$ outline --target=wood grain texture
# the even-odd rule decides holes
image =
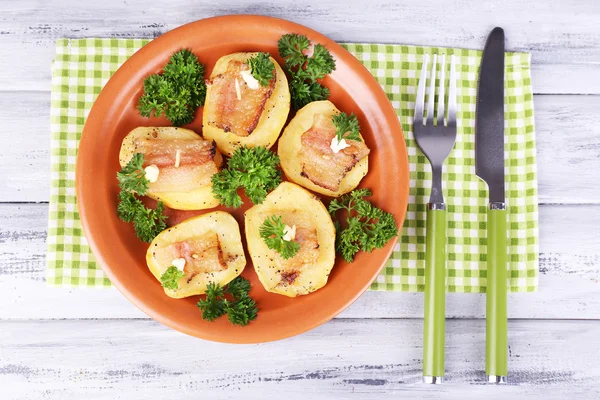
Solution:
[[[507,49],[531,52],[534,60],[533,77],[537,93],[600,93],[600,82],[595,78],[600,70],[600,31],[596,28],[600,17],[600,3],[593,1],[567,2],[560,0],[522,2],[518,0],[493,1],[461,0],[440,0],[427,2],[376,0],[365,3],[359,0],[346,1],[343,6],[332,0],[316,2],[304,0],[262,1],[240,0],[225,2],[182,0],[169,1],[168,5],[140,0],[108,0],[97,2],[84,2],[76,0],[64,0],[60,2],[41,2],[33,0],[22,0],[3,7],[0,34],[0,50],[12,56],[0,58],[0,90],[47,90],[55,39],[61,37],[154,37],[187,22],[218,15],[248,13],[286,18],[313,28],[338,41],[395,43],[482,48],[487,34],[492,27],[499,24],[507,30]]]
[[[285,399],[306,399],[358,398],[365,399],[398,398],[448,399],[481,398],[538,398],[551,399],[572,398],[591,399],[600,397],[597,381],[600,377],[600,321],[510,321],[510,386],[484,386],[485,324],[483,320],[449,320],[447,324],[446,355],[447,383],[440,387],[421,384],[422,320],[360,320],[350,319],[334,321],[303,335],[282,341],[257,345],[236,346],[207,342],[180,334],[151,321],[8,321],[0,322],[0,391],[5,399],[128,399],[225,398],[262,399],[285,392]]]
[[[0,218],[0,399],[133,399],[230,398],[259,399],[284,393],[287,399],[477,398],[600,399],[600,283],[600,190],[596,184],[600,158],[600,96],[572,96],[563,94],[600,94],[600,1],[438,0],[426,2],[379,0],[320,1],[296,0],[233,0],[226,2],[186,0],[105,0],[100,2],[24,0],[0,3],[0,90],[0,141],[0,204]],[[368,292],[335,320],[301,336],[280,342],[251,346],[235,346],[205,342],[181,334],[150,320],[114,289],[53,289],[44,283],[47,204],[16,204],[22,202],[43,202],[49,199],[49,111],[50,63],[54,56],[54,41],[60,37],[155,37],[186,22],[231,13],[256,13],[289,19],[313,28],[338,41],[396,43],[481,48],[488,31],[498,24],[506,29],[508,50],[531,51],[534,91],[541,95],[535,97],[540,202],[548,204],[540,208],[540,292],[510,295],[509,321],[511,386],[501,387],[482,385],[485,343],[484,296],[452,294],[447,297],[448,320],[446,350],[448,384],[438,388],[420,384],[422,347],[422,294]]]
[[[13,91],[0,93],[0,119],[2,123],[0,130],[0,141],[5,144],[0,152],[0,167],[3,172],[0,176],[0,202],[10,201],[15,202],[48,201],[50,193],[50,91],[30,92]]]
[[[76,288],[67,290],[47,287],[44,282],[45,266],[47,205],[24,204],[20,205],[5,204],[0,206],[0,305],[0,319],[73,318],[145,318],[143,314],[114,289],[98,289]],[[600,254],[600,206],[542,206],[540,218],[540,290],[536,293],[511,294],[509,312],[510,318],[600,319]],[[342,314],[340,318],[420,318],[423,314],[423,294],[376,292],[367,292],[352,306]],[[447,316],[459,318],[483,318],[485,314],[485,299],[484,295],[449,294],[447,298]]]
[[[538,155],[538,177],[540,202],[547,204],[565,203],[582,204],[600,203],[600,188],[590,183],[597,181],[597,173],[600,163],[600,96],[574,96],[539,95],[534,98]],[[49,200],[49,92],[9,92],[0,97],[0,119],[5,124],[0,131],[0,141],[11,144],[3,149],[0,159],[0,170],[5,171],[0,177],[0,202],[30,201],[37,202]]]

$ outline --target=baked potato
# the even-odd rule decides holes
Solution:
[[[276,142],[287,119],[290,107],[290,96],[287,79],[279,64],[271,57],[271,61],[275,67],[274,77],[266,87],[246,82],[249,76],[249,68],[246,61],[258,53],[234,53],[220,58],[217,62],[208,81],[206,99],[203,114],[203,135],[206,139],[216,141],[218,149],[225,155],[231,156],[236,148],[242,146],[254,147],[259,146],[271,147]]]
[[[335,261],[335,228],[327,210],[319,198],[296,184],[288,182],[283,182],[267,196],[264,202],[247,210],[245,214],[245,230],[248,247],[259,280],[267,291],[291,297],[308,294],[317,290],[325,285]],[[283,222],[295,231],[294,240],[300,244],[300,249],[293,258],[283,259],[280,254],[268,247],[260,234],[260,228],[266,218],[281,216]]]
[[[161,277],[167,269],[182,259],[184,276],[179,279],[177,290],[164,288],[165,293],[172,298],[181,298],[205,293],[206,288],[209,282],[214,282],[224,286],[241,274],[246,264],[239,226],[236,220],[228,213],[220,211],[214,211],[184,221],[160,233],[151,243],[146,255],[146,259],[148,267],[157,280],[161,281]]]
[[[356,188],[368,171],[368,155],[369,151],[360,135],[361,141],[347,140],[346,147],[335,152],[331,147],[332,140],[335,136],[336,129],[332,121],[333,116],[341,112],[329,101],[318,101],[310,103],[298,111],[295,116],[286,127],[278,143],[278,153],[283,171],[290,180],[315,192],[334,197],[338,197]]]
[[[211,179],[213,174],[219,171],[223,161],[222,155],[218,152],[214,142],[205,140],[199,135],[189,129],[170,127],[139,127],[132,130],[123,140],[120,151],[119,160],[122,167],[126,165],[135,153],[144,153],[144,167],[152,165],[157,174],[155,182],[151,182],[146,195],[151,198],[162,201],[168,207],[180,210],[193,210],[213,208],[219,205],[219,201],[213,196]]]

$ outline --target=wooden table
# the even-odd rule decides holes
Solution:
[[[181,0],[175,1],[105,0],[99,1],[65,0],[57,4],[32,0],[0,2],[0,110],[2,149],[0,153],[0,399],[117,399],[218,398],[263,399],[275,393],[287,399],[380,398],[418,397],[423,398],[599,398],[600,370],[600,156],[600,2],[593,0],[570,2],[562,0],[508,0],[491,2],[456,0],[416,1],[345,1],[343,6],[333,1],[307,2],[303,0],[259,1],[232,0],[219,4],[215,1]],[[506,28],[507,49],[532,52],[538,148],[540,209],[540,289],[538,293],[509,295],[510,385],[502,387],[484,385],[484,295],[449,294],[447,302],[447,385],[434,387],[421,384],[423,294],[368,292],[336,319],[312,331],[288,340],[261,345],[239,346],[212,343],[188,337],[150,320],[114,289],[53,289],[45,286],[45,245],[49,191],[49,131],[50,69],[55,39],[63,37],[153,37],[192,20],[230,13],[255,13],[287,18],[318,30],[338,41],[379,42],[481,48],[488,31],[497,24]]]

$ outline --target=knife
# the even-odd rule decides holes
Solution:
[[[487,279],[486,302],[486,373],[488,382],[497,383],[506,383],[508,366],[507,305],[507,217],[505,199],[504,162],[504,62],[505,40],[503,28],[495,27],[489,35],[483,52],[479,75],[476,111],[475,142],[475,159],[476,175],[488,184],[489,192],[489,207],[487,213]]]

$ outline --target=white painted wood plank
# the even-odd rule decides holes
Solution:
[[[0,168],[3,172],[0,176],[0,201],[24,201],[28,202],[49,201],[50,191],[50,91],[41,91],[39,92],[0,92],[0,120],[2,124],[0,131],[0,141],[3,145],[0,154]]]
[[[600,96],[534,96],[534,112],[536,127],[539,199],[540,203],[570,203],[574,204],[591,203],[600,204],[600,187],[594,183],[599,181],[597,172],[600,166]]]
[[[596,78],[600,68],[600,31],[596,28],[600,16],[600,3],[594,0],[567,2],[561,0],[537,1],[506,0],[501,2],[483,2],[475,0],[439,0],[426,2],[378,0],[370,1],[368,5],[359,0],[346,1],[342,7],[334,0],[315,2],[304,0],[262,1],[238,0],[225,2],[182,0],[170,0],[167,13],[163,3],[142,0],[87,2],[68,0],[59,3],[23,0],[18,2],[6,2],[1,5],[2,25],[0,32],[0,52],[11,56],[0,58],[0,90],[47,90],[49,86],[49,65],[53,56],[54,40],[59,37],[154,37],[187,22],[218,15],[246,13],[269,15],[289,19],[316,29],[338,41],[394,43],[482,48],[486,34],[495,24],[506,28],[508,49],[532,52],[535,64],[533,77],[537,93],[600,93],[600,81]]]
[[[600,188],[592,183],[597,181],[597,173],[600,163],[600,96],[562,96],[540,95],[535,97],[535,113],[537,134],[539,186],[540,202],[545,203],[600,203]],[[0,155],[0,170],[5,171],[0,176],[0,201],[49,201],[49,92],[9,92],[0,94],[0,118],[4,125],[0,132],[0,141],[7,144]]]
[[[597,382],[600,377],[600,321],[510,321],[509,386],[482,385],[485,354],[485,322],[476,320],[450,320],[447,325],[446,354],[447,383],[443,386],[421,385],[422,322],[417,320],[336,320],[305,334],[287,340],[259,345],[236,346],[207,342],[180,334],[151,321],[85,321],[60,321],[0,322],[0,391],[7,399],[126,399],[227,398],[262,399],[285,392],[285,399],[322,399],[358,397],[368,399],[393,398],[503,398],[559,399],[568,398],[595,399],[600,395]]]
[[[114,289],[61,289],[46,287],[44,280],[46,246],[45,242],[47,206],[29,204],[17,205],[5,204],[0,206],[0,319],[93,318],[146,318],[143,314]],[[540,290],[536,293],[511,294],[509,298],[509,317],[514,318],[600,319],[600,206],[541,206],[540,240],[541,258]],[[367,292],[352,306],[342,314],[340,318],[422,318],[423,294],[376,292]],[[483,295],[469,294],[449,294],[447,298],[447,316],[461,318],[483,318],[485,314],[485,299]]]

